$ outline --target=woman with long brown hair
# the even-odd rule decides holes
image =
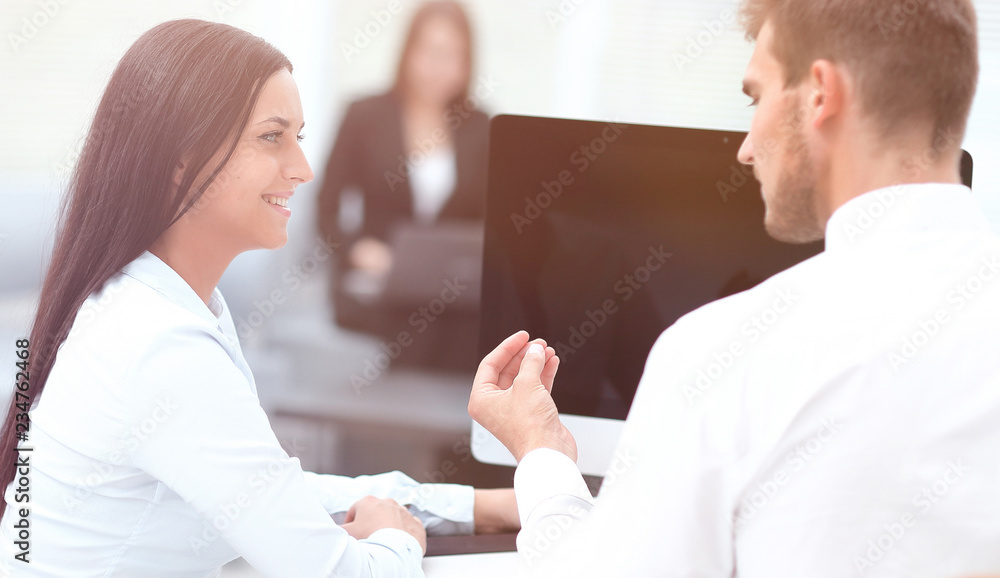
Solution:
[[[497,527],[516,517],[508,494],[477,493],[465,486],[420,485],[398,472],[354,479],[308,473],[280,447],[258,402],[253,376],[241,352],[230,312],[216,284],[234,257],[246,250],[284,246],[294,190],[313,176],[298,142],[305,121],[288,59],[266,41],[228,25],[180,19],[157,26],[138,39],[119,62],[99,104],[68,191],[29,343],[29,367],[21,396],[13,398],[0,441],[0,480],[5,488],[0,538],[3,563],[18,576],[195,576],[216,575],[223,564],[241,555],[267,576],[419,576],[426,531],[456,532]],[[345,515],[340,527],[331,515]]]
[[[358,296],[349,289],[352,279],[385,279],[395,260],[391,240],[396,225],[416,223],[430,228],[445,223],[480,223],[484,215],[488,137],[488,117],[478,106],[494,87],[480,81],[470,93],[473,73],[473,38],[469,19],[461,4],[452,0],[435,0],[419,5],[409,26],[391,87],[384,93],[356,100],[348,106],[326,165],[319,197],[318,222],[323,234],[338,241],[342,246],[331,281],[334,314],[339,325],[395,339],[400,326],[407,327],[412,308],[409,304],[396,311],[384,303],[371,304],[369,295]],[[480,359],[476,348],[478,319],[464,319],[457,311],[448,311],[424,332],[420,326],[421,339],[403,353],[401,360],[420,359],[422,364],[452,369],[473,369]],[[363,208],[358,226],[344,226],[351,211],[341,209],[346,190],[358,192]]]

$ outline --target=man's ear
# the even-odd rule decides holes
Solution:
[[[813,112],[812,117],[813,128],[821,129],[839,115],[845,109],[845,101],[848,97],[848,79],[843,68],[827,60],[820,59],[813,62],[811,66],[808,81],[810,92],[807,98],[807,107]]]

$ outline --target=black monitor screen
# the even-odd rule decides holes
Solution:
[[[744,290],[824,249],[821,242],[802,245],[783,244],[768,237],[763,225],[764,206],[752,170],[736,161],[745,133],[503,115],[492,119],[483,272],[480,348],[483,355],[520,328],[554,346],[562,360],[553,394],[561,413],[625,419],[650,349],[658,335],[683,315],[711,301]]]

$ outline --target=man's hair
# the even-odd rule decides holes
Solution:
[[[976,16],[971,0],[743,0],[741,18],[748,39],[755,41],[766,21],[773,29],[773,53],[784,70],[787,86],[793,86],[805,79],[813,62],[821,58],[843,65],[855,78],[863,111],[875,121],[883,137],[890,138],[917,122],[933,123],[934,133],[928,135],[932,141],[940,130],[962,139],[979,75]]]

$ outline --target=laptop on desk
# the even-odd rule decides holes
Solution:
[[[448,283],[459,286],[459,290],[454,292],[454,301],[448,304],[450,308],[476,310],[479,306],[483,244],[483,226],[474,222],[453,221],[427,226],[411,223],[400,224],[390,233],[389,241],[393,254],[393,265],[386,280],[385,287],[380,298],[382,303],[404,308],[410,308],[425,304],[439,296]]]

